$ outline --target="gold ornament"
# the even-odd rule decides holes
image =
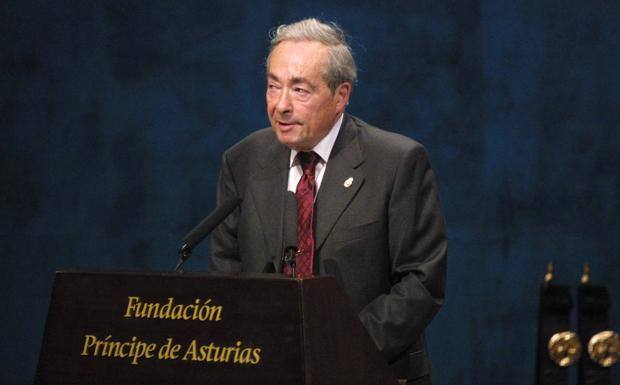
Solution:
[[[556,333],[549,339],[548,346],[549,357],[560,367],[567,367],[577,362],[581,354],[581,344],[578,337],[574,332],[566,331],[562,332]]]
[[[618,361],[620,357],[620,338],[618,334],[613,331],[607,330],[595,334],[590,340],[588,344],[588,353],[592,361],[593,361],[603,367],[610,367]]]

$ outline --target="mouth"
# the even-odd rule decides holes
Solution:
[[[287,122],[277,121],[277,126],[280,131],[285,132],[289,131],[298,123],[291,122]]]

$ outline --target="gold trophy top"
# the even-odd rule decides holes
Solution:
[[[610,367],[618,361],[620,357],[620,338],[618,334],[611,330],[607,330],[595,334],[590,340],[588,344],[588,353],[591,359],[603,367]]]
[[[590,269],[589,264],[587,261],[585,264],[584,262],[583,273],[580,280],[581,282],[581,284],[585,285],[589,284],[590,280]]]
[[[577,362],[581,354],[581,344],[578,337],[574,332],[565,331],[563,332],[555,333],[550,339],[548,343],[548,350],[549,356],[559,367],[567,367]]]
[[[547,288],[550,283],[553,279],[553,263],[550,261],[547,266],[547,271],[544,277],[544,287]]]

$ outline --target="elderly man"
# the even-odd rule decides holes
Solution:
[[[272,127],[255,132],[225,152],[220,177],[218,196],[220,202],[231,196],[242,197],[242,205],[213,233],[211,271],[262,271],[277,256],[281,256],[286,242],[287,191],[295,193],[297,209],[297,274],[302,277],[313,275],[333,275],[337,277],[367,330],[398,377],[416,384],[430,384],[430,364],[427,357],[424,331],[443,303],[445,281],[447,246],[444,222],[434,175],[423,147],[411,139],[376,128],[344,112],[356,80],[356,66],[343,33],[336,25],[323,23],[315,19],[307,19],[293,24],[280,26],[273,35],[267,66],[267,112]],[[291,273],[286,265],[283,273]]]

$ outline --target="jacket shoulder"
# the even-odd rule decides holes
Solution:
[[[259,154],[263,153],[266,147],[273,146],[277,140],[275,134],[271,128],[263,128],[252,133],[228,149],[224,153],[224,157],[230,160],[240,159],[238,158],[247,159],[254,159]]]
[[[384,130],[369,124],[358,118],[351,116],[352,123],[357,129],[361,146],[366,156],[371,156],[375,154],[385,159],[393,158],[400,158],[406,154],[416,153],[426,157],[426,150],[423,144],[411,138],[401,134]]]

